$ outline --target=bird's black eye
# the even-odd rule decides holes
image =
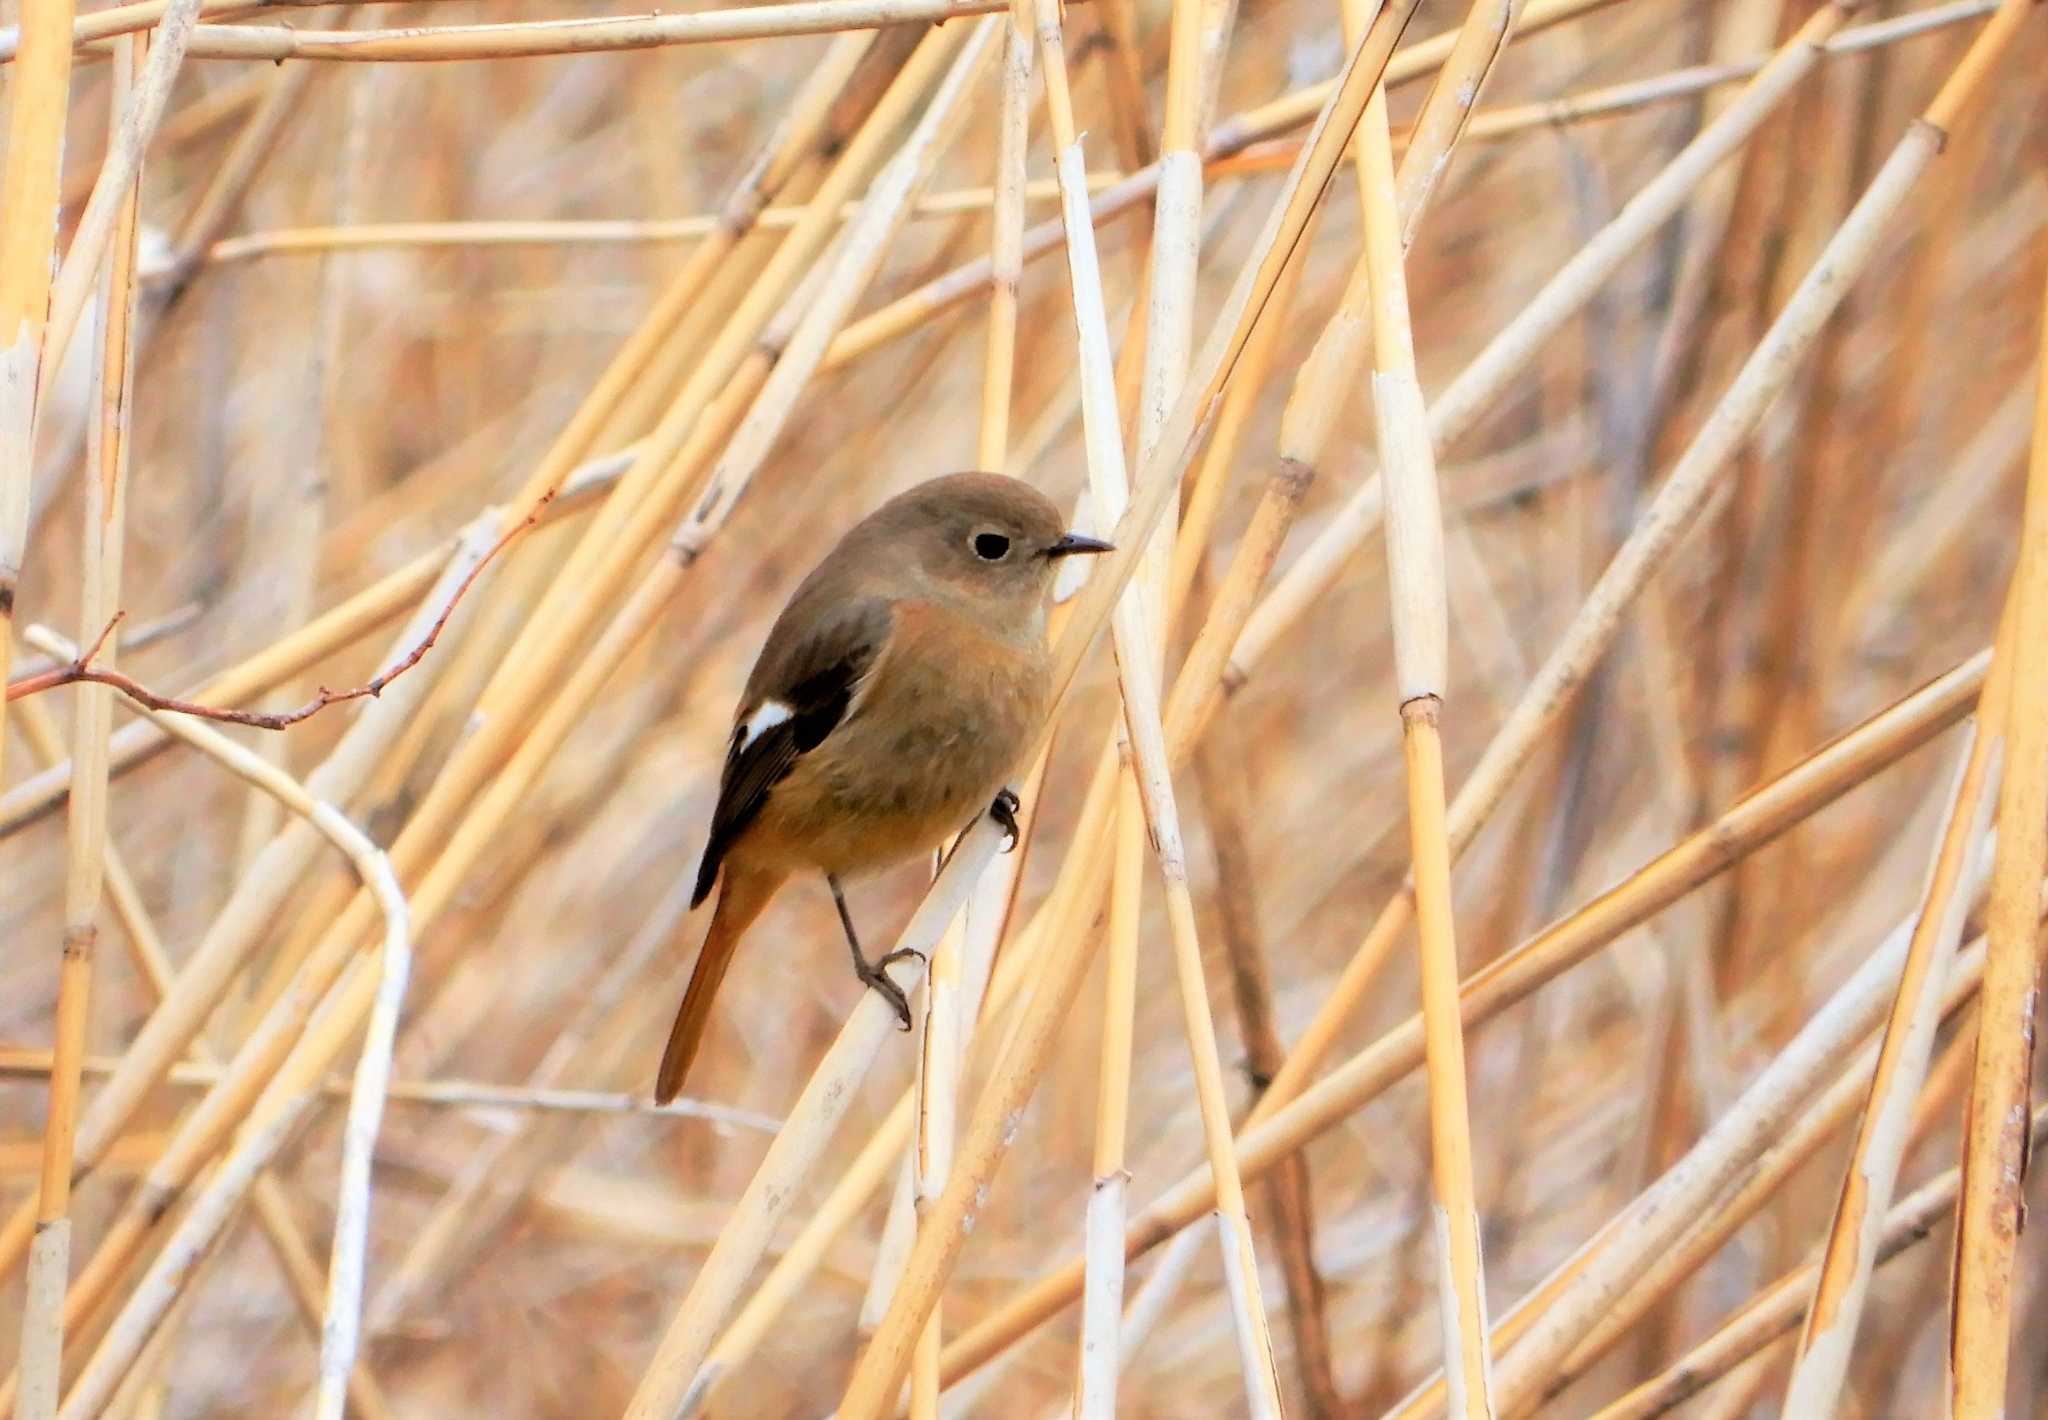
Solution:
[[[992,532],[982,532],[973,536],[971,543],[974,553],[985,561],[994,562],[1002,560],[1009,552],[1011,545],[1011,539],[1001,534]]]

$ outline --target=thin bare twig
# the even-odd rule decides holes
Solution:
[[[404,656],[367,682],[338,692],[321,686],[313,698],[295,709],[277,712],[261,712],[201,704],[153,692],[126,674],[93,664],[126,613],[116,612],[87,651],[67,664],[18,680],[7,687],[8,702],[68,684],[84,682],[111,686],[147,709],[278,732],[308,719],[332,705],[363,698],[377,698],[395,680],[418,664],[435,644],[461,600],[498,554],[539,521],[543,511],[556,495],[551,488],[522,522],[507,531],[481,560],[474,565],[425,634]]]

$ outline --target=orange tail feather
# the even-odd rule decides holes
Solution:
[[[783,872],[749,868],[728,860],[724,866],[724,883],[709,926],[676,1017],[659,1068],[654,1098],[660,1104],[669,1104],[680,1091],[708,1024],[712,1002],[744,933],[775,893],[784,877]]]

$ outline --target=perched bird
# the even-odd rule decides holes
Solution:
[[[739,702],[692,906],[700,905],[722,874],[722,889],[660,1064],[655,1098],[664,1104],[677,1095],[706,1027],[711,1002],[743,934],[791,872],[818,869],[831,887],[859,979],[891,1000],[908,1029],[909,1003],[883,970],[897,954],[872,963],[861,949],[841,881],[929,851],[988,811],[1014,833],[1015,797],[1004,785],[1031,744],[1050,694],[1045,605],[1060,558],[1110,550],[1106,542],[1069,532],[1055,506],[1026,483],[994,473],[962,473],[933,479],[891,499],[850,530],[799,586],[770,632]]]

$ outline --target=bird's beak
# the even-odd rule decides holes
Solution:
[[[1106,541],[1069,531],[1046,548],[1045,555],[1051,559],[1058,559],[1074,555],[1091,555],[1114,551],[1114,545]]]

